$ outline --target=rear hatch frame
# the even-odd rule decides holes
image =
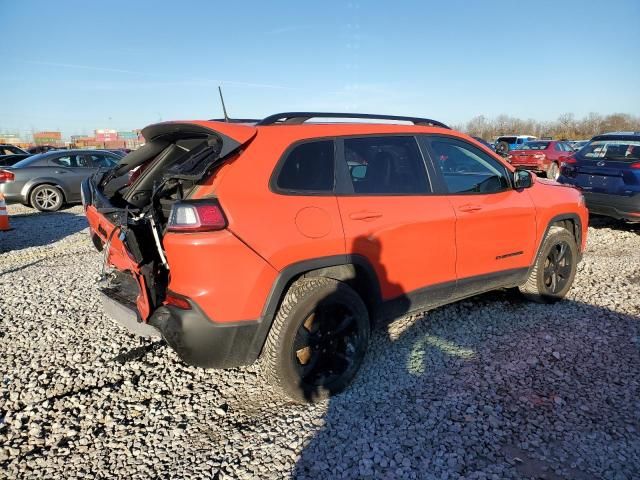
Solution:
[[[165,122],[147,127],[141,132],[149,141],[144,147],[126,156],[110,171],[94,175],[82,183],[82,198],[93,241],[98,249],[105,248],[105,265],[132,275],[139,288],[135,304],[139,321],[146,322],[156,308],[160,306],[165,298],[168,281],[168,266],[164,261],[161,242],[162,232],[158,232],[158,213],[154,204],[155,196],[161,193],[163,186],[170,182],[180,186],[184,183],[194,187],[210,176],[214,169],[230,158],[256,136],[257,129],[251,125],[234,124],[211,121],[196,121],[192,122]],[[177,165],[172,163],[164,174],[159,185],[154,185],[150,203],[142,206],[121,202],[128,197],[130,192],[119,198],[116,206],[104,191],[111,181],[134,169],[155,161],[159,155],[177,141],[191,138],[203,138],[208,143],[203,148],[205,154],[185,155],[185,161]],[[136,185],[144,179],[143,174],[129,187],[135,192]],[[112,294],[114,285],[109,285],[105,288]],[[153,242],[155,248],[149,250],[148,242]]]

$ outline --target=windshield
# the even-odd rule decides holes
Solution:
[[[613,140],[599,140],[591,142],[581,149],[578,153],[580,157],[588,159],[600,159],[604,158],[613,160],[630,161],[636,161],[640,160],[640,140]]]
[[[517,137],[513,136],[509,136],[511,137],[497,137],[499,138],[495,141],[497,142],[501,142],[503,141],[509,144],[515,144],[517,140]]]
[[[524,143],[521,148],[523,150],[543,150],[547,148],[549,146],[550,142],[535,141]]]

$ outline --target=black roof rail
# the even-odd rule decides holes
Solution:
[[[219,118],[215,119],[210,119],[207,121],[212,121],[230,123],[258,123],[262,120],[260,119],[254,119],[232,118],[227,118],[229,119],[222,118]]]
[[[285,112],[268,116],[255,125],[260,126],[279,124],[301,124],[312,118],[324,118],[367,119],[387,120],[411,122],[415,125],[424,125],[433,126],[450,129],[447,125],[435,120],[425,118],[401,116],[355,113],[316,112],[315,112]]]

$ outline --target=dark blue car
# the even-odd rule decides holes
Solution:
[[[616,132],[596,136],[577,152],[562,163],[559,182],[576,186],[581,190],[584,195],[588,209],[592,213],[633,221],[640,221],[640,132]]]

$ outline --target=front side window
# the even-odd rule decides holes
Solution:
[[[465,142],[453,139],[441,138],[431,140],[430,144],[435,156],[434,162],[442,173],[448,192],[453,194],[464,193],[493,193],[503,191],[509,188],[506,169],[498,161],[479,149]]]
[[[322,140],[302,143],[294,147],[287,155],[278,174],[276,183],[277,189],[298,192],[332,192],[334,187],[334,140]]]
[[[348,166],[354,194],[407,195],[430,193],[430,188],[423,159],[416,140],[413,136],[369,136],[360,138],[348,138],[344,140],[345,159]]]

